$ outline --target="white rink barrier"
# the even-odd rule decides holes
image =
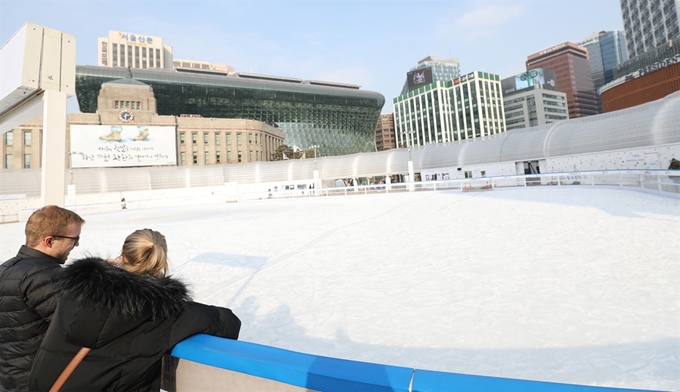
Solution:
[[[78,194],[77,189],[66,196],[66,207],[80,213],[89,213],[113,211],[122,208],[121,198],[125,197],[127,209],[170,206],[186,204],[237,202],[245,200],[288,198],[364,195],[380,193],[417,191],[458,190],[487,190],[511,187],[554,186],[607,186],[622,187],[680,197],[680,171],[666,170],[609,170],[607,171],[589,171],[486,177],[404,183],[378,184],[337,187],[312,188],[308,187],[312,180],[300,180],[285,182],[250,184],[241,185],[234,183],[227,183],[221,186],[196,187],[120,192]],[[40,208],[40,197],[22,197],[0,198],[0,223],[25,221],[35,209]]]

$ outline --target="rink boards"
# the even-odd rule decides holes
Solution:
[[[568,392],[641,391],[637,390],[534,381],[440,372],[340,359],[307,354],[246,342],[225,339],[200,334],[187,339],[177,345],[172,352],[172,357],[166,357],[163,370],[163,389],[169,392],[195,390],[207,391],[228,390],[307,391],[377,391],[420,392],[457,391],[461,392],[494,391],[522,392],[541,391]]]

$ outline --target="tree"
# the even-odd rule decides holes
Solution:
[[[271,155],[272,161],[279,161],[284,160],[284,153],[285,155],[285,159],[300,159],[306,152],[302,151],[295,152],[292,147],[284,144],[278,147]],[[306,157],[311,157],[307,152]],[[311,156],[313,156],[313,150],[310,151],[312,152]]]
[[[286,157],[286,158],[291,160],[293,156],[293,152],[292,148],[284,144],[282,144],[271,154],[272,161],[280,161],[284,159],[284,153]]]

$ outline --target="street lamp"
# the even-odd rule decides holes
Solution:
[[[306,149],[314,149],[314,157],[315,169],[317,166],[317,149],[319,146],[315,144],[315,145],[310,146]]]
[[[307,149],[309,149],[313,148],[314,150],[314,161],[315,167],[313,175],[314,179],[314,189],[313,194],[317,195],[316,194],[316,190],[321,187],[320,186],[320,181],[319,172],[317,166],[317,151],[318,145],[314,144],[314,145],[308,147]]]
[[[73,185],[73,179],[72,160],[72,152],[68,151],[66,153],[69,157],[69,162],[70,180],[70,185]]]

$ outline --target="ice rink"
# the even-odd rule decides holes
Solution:
[[[71,254],[72,259],[87,254],[116,257],[126,235],[146,226],[164,233],[168,241],[172,274],[190,284],[195,300],[231,308],[244,321],[240,339],[307,353],[441,371],[580,384],[680,391],[680,199],[622,189],[556,186],[505,189],[483,192],[443,191],[264,200],[228,203],[223,200],[199,204],[188,202],[180,206],[82,215],[86,220],[80,245]],[[4,260],[14,255],[23,241],[24,222],[0,225],[0,257]]]

